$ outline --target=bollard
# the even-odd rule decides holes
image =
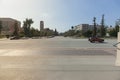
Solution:
[[[117,51],[116,62],[116,66],[120,66],[120,44],[118,44],[117,47]],[[120,32],[118,32],[118,42],[120,42]]]

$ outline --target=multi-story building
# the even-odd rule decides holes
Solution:
[[[81,24],[76,26],[75,25],[74,30],[79,30],[83,32],[86,32],[88,30],[88,26],[90,25],[87,24]]]
[[[87,30],[91,30],[91,32],[94,28],[94,25],[85,24],[81,24],[76,26],[75,25],[74,30],[79,31],[77,30],[84,32],[89,31]],[[100,25],[96,25],[96,28],[99,29],[100,29]]]
[[[44,21],[40,21],[40,31],[44,30]]]
[[[14,27],[16,22],[17,22],[17,25],[20,32],[21,28],[21,22],[17,20],[10,18],[0,18],[1,23],[2,25],[2,29],[1,34],[4,35],[12,35],[14,31]]]

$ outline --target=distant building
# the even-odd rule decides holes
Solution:
[[[75,25],[74,30],[78,31],[87,32],[89,30],[93,31],[92,30],[94,29],[94,25],[85,24],[81,24],[76,26]],[[100,29],[100,25],[96,25],[97,29]]]
[[[40,31],[44,30],[44,21],[40,21]]]
[[[20,32],[21,26],[21,22],[17,20],[10,18],[0,18],[0,20],[2,24],[2,29],[1,34],[4,35],[12,35],[14,31],[15,22],[17,21],[19,30]]]
[[[89,26],[88,24],[81,24],[76,26],[75,25],[74,30],[78,31],[77,30],[83,31],[81,32],[86,32],[88,30]]]

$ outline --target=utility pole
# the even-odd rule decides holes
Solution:
[[[96,17],[94,17],[93,20],[94,27],[93,32],[93,37],[96,37],[96,29],[97,31],[96,24]]]

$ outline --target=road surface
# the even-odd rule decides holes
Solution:
[[[6,39],[4,40],[0,40],[0,79],[3,80],[75,80],[120,80],[120,67],[115,66],[116,50],[113,46],[113,45],[118,41],[114,39],[110,40],[105,40],[105,43],[91,43],[86,40],[88,39],[75,39],[59,37],[54,37],[56,38],[42,39],[35,39],[15,40],[10,40]]]

